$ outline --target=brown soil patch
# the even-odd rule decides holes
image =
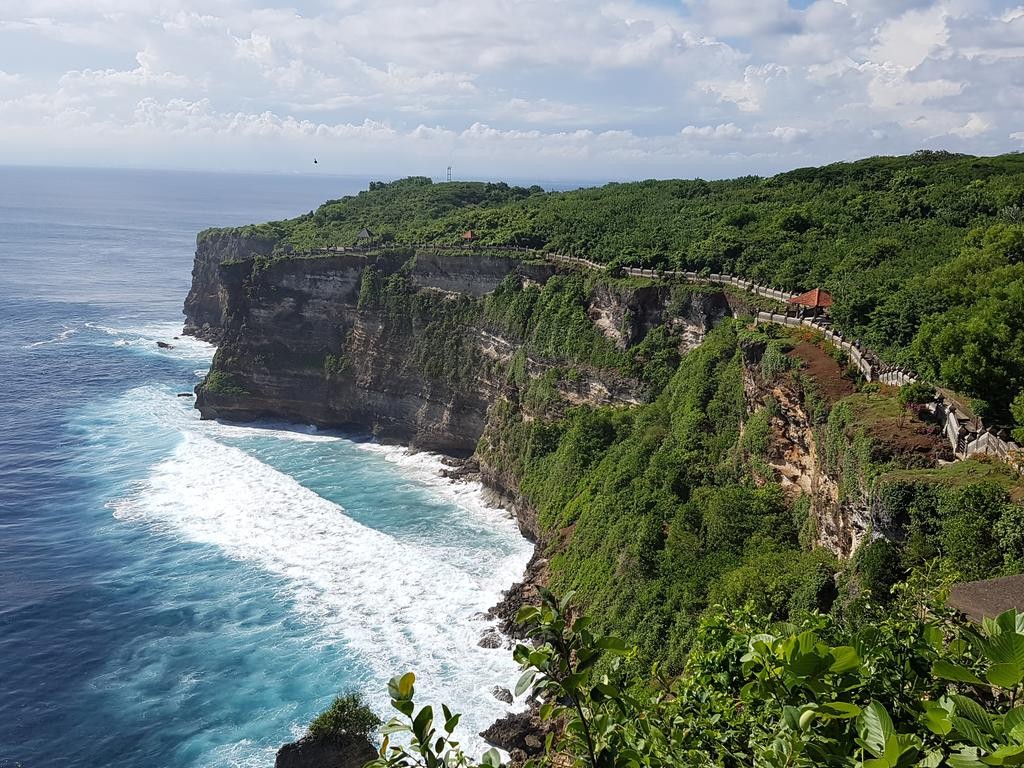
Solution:
[[[803,362],[802,371],[812,378],[820,395],[832,404],[856,391],[854,382],[844,376],[840,364],[817,345],[807,342],[801,342],[788,353],[791,358],[798,359]]]
[[[951,447],[934,424],[922,421],[908,412],[903,420],[884,420],[868,426],[866,431],[873,444],[873,459],[880,461],[896,459],[910,466],[933,466],[939,461],[952,461],[954,457]]]

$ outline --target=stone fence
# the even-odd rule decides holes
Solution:
[[[938,423],[958,458],[966,458],[979,455],[989,455],[998,458],[1019,473],[1024,474],[1024,450],[1010,438],[1009,430],[986,427],[980,419],[970,417],[962,405],[938,392],[935,401],[926,405]],[[872,352],[855,341],[849,342],[819,318],[802,318],[778,313],[758,312],[757,323],[771,323],[792,327],[806,327],[819,332],[836,347],[844,351],[866,380],[894,386],[902,386],[919,381],[910,371],[884,363]]]

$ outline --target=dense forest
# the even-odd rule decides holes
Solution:
[[[370,228],[378,242],[458,244],[464,231],[472,229],[480,245],[515,245],[582,256],[609,265],[659,266],[734,274],[797,291],[821,285],[834,294],[833,321],[848,337],[861,339],[889,361],[907,365],[925,378],[973,397],[975,411],[997,423],[1010,423],[1013,401],[1024,388],[1024,223],[1024,153],[983,158],[939,152],[919,152],[907,157],[882,157],[786,172],[770,178],[748,177],[722,181],[685,180],[636,182],[563,192],[471,182],[434,183],[423,177],[373,184],[361,194],[332,201],[299,218],[247,228],[248,232],[276,239],[283,250],[354,244],[362,227]],[[1024,424],[1024,397],[1014,409]]]
[[[615,267],[629,264],[733,273],[794,290],[820,285],[834,292],[834,324],[931,381],[967,395],[991,421],[1016,420],[1024,438],[1024,154],[987,158],[920,153],[727,181],[653,181],[558,193],[494,184],[435,184],[421,177],[379,184],[293,220],[246,227],[243,233],[275,241],[275,258],[288,259],[317,247],[355,244],[362,228],[373,230],[376,246],[409,260],[395,272],[370,259],[362,272],[357,309],[406,351],[406,364],[453,391],[477,386],[480,377],[503,382],[474,455],[480,466],[508,482],[536,515],[550,594],[518,615],[531,642],[515,649],[524,671],[520,694],[532,687],[546,699],[539,715],[553,726],[539,763],[564,766],[971,766],[1024,764],[1024,617],[1012,613],[974,629],[943,608],[949,583],[1024,572],[1024,481],[1002,463],[980,459],[950,462],[949,447],[921,405],[931,386],[892,388],[866,382],[815,332],[752,324],[748,297],[723,297],[716,288],[619,276]],[[514,273],[480,298],[419,288],[411,274],[426,245],[458,244],[469,228],[481,243],[587,256],[610,269],[560,272],[540,283]],[[409,735],[383,747],[377,766],[476,765],[458,750],[455,713],[415,707],[414,676],[406,673],[388,686],[400,718],[383,731]],[[617,344],[589,315],[595,296],[661,290],[665,314],[636,338]],[[585,378],[631,382],[635,405],[582,403],[564,395]],[[670,319],[689,318],[711,293],[732,304],[694,348]],[[376,722],[355,702],[342,703],[328,719],[343,730]],[[498,334],[516,350],[508,362],[480,355],[480,333]],[[328,384],[348,371],[344,340],[321,361]],[[800,459],[803,452],[824,488],[783,482]],[[853,544],[840,552],[823,529],[838,518]],[[493,751],[480,764],[498,766],[501,757]]]

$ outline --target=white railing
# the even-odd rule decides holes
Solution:
[[[935,416],[954,451],[955,456],[962,459],[978,455],[990,455],[1002,460],[1019,473],[1024,474],[1024,449],[1010,439],[1007,432],[984,426],[980,420],[968,418],[960,407],[940,394],[928,408]],[[799,317],[781,313],[758,311],[756,318],[757,323],[767,322],[790,327],[807,327],[820,333],[833,345],[845,352],[867,381],[899,387],[918,382],[916,376],[907,369],[885,363],[872,351],[846,339],[820,318]],[[483,245],[472,243],[454,245],[423,243],[410,244],[388,243],[375,245],[333,246],[297,253],[301,256],[328,255],[343,253],[359,253],[386,248],[406,247],[455,251],[478,250],[524,254],[594,270],[604,270],[606,266],[581,257],[541,251],[522,246]],[[690,271],[632,267],[622,267],[621,273],[634,277],[683,279],[690,282],[731,286],[784,304],[797,295],[777,288],[760,284],[734,276],[713,273],[705,275]]]

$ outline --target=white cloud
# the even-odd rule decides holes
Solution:
[[[53,143],[55,126],[72,130],[87,161],[98,146],[114,153],[149,144],[187,155],[208,140],[226,142],[219,150],[249,164],[281,165],[300,152],[334,153],[350,170],[401,172],[410,166],[448,156],[465,158],[497,175],[517,172],[545,158],[571,174],[677,175],[759,171],[938,144],[987,154],[1017,147],[1024,122],[1024,6],[993,0],[812,0],[801,9],[786,0],[683,0],[679,6],[645,0],[485,0],[299,1],[280,6],[243,0],[9,0],[0,7],[0,46],[8,72],[0,71],[0,161],[20,161],[27,151]],[[363,149],[388,147],[380,156]]]
[[[729,122],[716,125],[706,125],[702,126],[688,125],[683,128],[680,133],[685,137],[696,137],[704,139],[729,139],[739,137],[743,132],[735,123]]]
[[[972,113],[963,125],[951,131],[955,135],[965,138],[972,138],[980,135],[988,131],[993,126],[981,116]]]

